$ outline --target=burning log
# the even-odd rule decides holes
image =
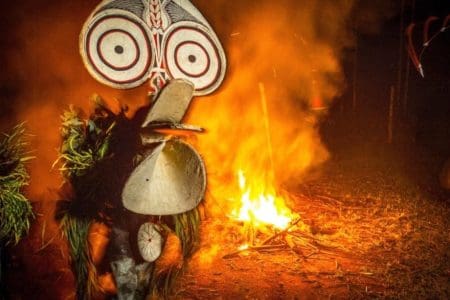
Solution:
[[[302,220],[299,218],[294,221],[286,228],[285,229],[275,233],[266,239],[258,245],[254,246],[251,243],[251,246],[245,245],[241,246],[241,248],[234,252],[227,254],[222,257],[223,259],[227,259],[232,258],[245,251],[249,251],[253,250],[260,251],[260,250],[275,249],[286,248],[286,245],[268,245],[268,243],[272,241],[278,237],[283,235],[287,233]]]
[[[265,245],[279,236],[280,236],[287,233],[302,220],[300,219],[302,218],[298,218],[298,219],[294,221],[285,229],[277,233],[276,233],[262,242],[262,245]]]

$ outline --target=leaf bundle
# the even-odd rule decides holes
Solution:
[[[100,289],[97,278],[97,271],[93,261],[88,242],[89,227],[95,219],[100,217],[101,212],[105,205],[104,192],[106,188],[104,183],[98,175],[105,172],[99,166],[103,164],[106,159],[110,157],[110,148],[113,131],[116,126],[115,115],[104,105],[100,98],[95,97],[95,111],[87,120],[83,118],[81,112],[76,110],[72,107],[63,113],[62,118],[61,135],[63,139],[59,157],[55,164],[60,163],[60,170],[65,179],[72,186],[72,194],[69,201],[65,201],[66,206],[60,211],[61,219],[61,228],[68,241],[72,260],[72,266],[77,282],[77,299],[91,299]]]
[[[112,131],[116,124],[114,121],[107,122],[103,122],[101,115],[94,114],[87,120],[83,120],[80,112],[75,110],[71,107],[70,109],[64,112],[61,118],[62,120],[61,134],[63,139],[60,156],[56,163],[61,161],[63,165],[59,168],[62,173],[68,180],[85,175],[91,169],[100,161],[106,157],[110,145],[111,135]]]
[[[23,195],[23,188],[29,184],[29,175],[26,169],[26,162],[33,158],[26,149],[27,143],[24,138],[25,129],[22,123],[13,128],[11,132],[3,135],[3,137],[0,141],[0,239],[6,243],[12,243],[17,244],[22,237],[28,233],[30,226],[30,221],[34,216],[31,205],[27,198]]]

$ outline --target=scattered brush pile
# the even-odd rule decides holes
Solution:
[[[425,192],[406,179],[403,173],[388,168],[381,170],[377,166],[371,167],[352,166],[330,163],[321,178],[291,188],[289,207],[301,216],[287,231],[271,231],[272,236],[261,232],[256,237],[256,247],[238,248],[247,241],[241,233],[242,225],[223,220],[209,223],[203,229],[204,244],[196,256],[199,260],[185,278],[178,292],[188,297],[207,298],[205,293],[213,293],[225,297],[236,297],[237,294],[226,294],[237,287],[225,283],[229,277],[238,278],[245,275],[246,281],[235,284],[243,289],[250,288],[251,297],[259,298],[264,292],[253,291],[253,287],[266,277],[283,275],[286,281],[281,280],[270,288],[275,291],[281,283],[287,294],[279,298],[290,298],[299,294],[295,290],[299,280],[303,282],[307,290],[320,298],[332,297],[358,299],[376,298],[401,299],[448,299],[450,295],[450,241],[449,237],[450,219],[450,205]],[[213,262],[209,269],[215,270],[212,274],[204,275],[208,271],[197,266],[207,257]],[[220,245],[221,251],[216,253],[214,245]],[[203,282],[203,286],[198,286],[194,282]],[[210,285],[212,280],[221,284]],[[205,288],[205,292],[197,292],[201,288]]]
[[[444,299],[450,297],[450,283],[448,279],[450,272],[450,242],[449,238],[450,218],[450,208],[448,204],[437,199],[435,195],[426,193],[406,179],[405,175],[391,168],[384,170],[368,170],[353,168],[344,171],[346,179],[338,174],[321,181],[320,185],[316,183],[307,187],[299,202],[306,203],[314,207],[308,216],[311,233],[329,248],[330,253],[342,253],[348,257],[362,262],[371,279],[373,285],[369,287],[374,296],[398,298],[427,298]],[[360,289],[355,296],[364,297],[367,290]],[[354,283],[361,279],[353,278]]]

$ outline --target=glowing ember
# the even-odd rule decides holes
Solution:
[[[249,245],[248,244],[244,244],[239,247],[238,248],[239,251],[241,251],[245,250],[249,248]]]
[[[286,207],[284,200],[269,189],[263,184],[256,184],[255,182],[251,185],[247,184],[247,181],[242,170],[238,171],[239,186],[242,193],[240,204],[240,208],[233,211],[231,217],[237,220],[250,223],[257,228],[262,226],[271,225],[279,229],[286,229],[293,218],[293,213]]]

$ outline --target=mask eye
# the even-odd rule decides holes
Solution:
[[[146,27],[145,23],[134,15],[125,11],[117,10],[105,10],[95,16],[86,23],[81,35],[80,44],[81,51],[84,62],[91,75],[101,82],[112,87],[119,88],[133,88],[143,83],[147,78],[150,71],[150,67],[153,63],[152,47]]]
[[[195,85],[195,95],[203,95],[211,93],[219,86],[223,79],[225,71],[225,56],[221,46],[217,38],[213,33],[209,33],[207,29],[197,23],[189,22],[180,22],[169,29],[165,36],[164,45],[164,57],[167,69],[171,78],[188,80]]]

